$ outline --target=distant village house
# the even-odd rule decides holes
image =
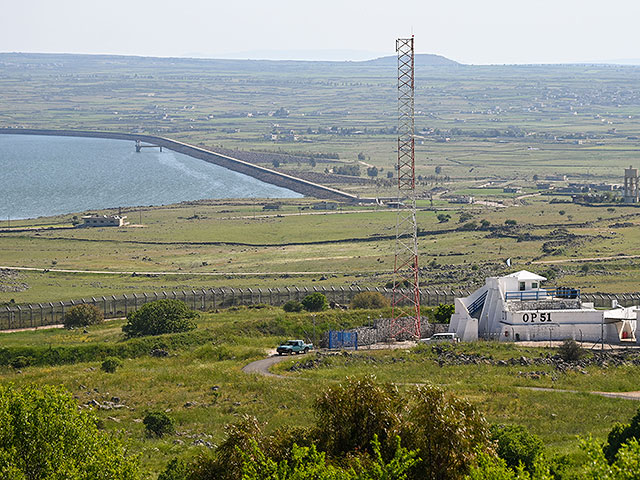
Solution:
[[[125,222],[126,216],[112,215],[88,215],[82,217],[83,221],[82,227],[120,227],[124,226],[129,222]]]

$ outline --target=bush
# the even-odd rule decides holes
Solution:
[[[115,373],[117,369],[118,368],[122,366],[122,362],[118,358],[114,357],[108,357],[102,362],[101,367],[102,370],[107,373]]]
[[[362,292],[355,295],[351,301],[350,308],[355,309],[379,309],[384,308],[389,306],[389,300],[383,295],[379,292]]]
[[[497,453],[500,458],[504,459],[508,466],[515,470],[521,462],[527,472],[532,472],[536,459],[542,454],[544,446],[543,443],[539,437],[529,432],[525,427],[518,425],[494,425],[491,429],[491,439],[497,443]]]
[[[585,351],[575,340],[571,339],[566,339],[561,345],[558,349],[558,353],[564,361],[578,361],[585,355]]]
[[[150,412],[144,417],[143,422],[148,435],[152,436],[161,437],[166,434],[170,434],[175,431],[173,420],[163,412]]]
[[[123,332],[129,337],[136,337],[150,335],[158,335],[162,334],[184,332],[192,330],[196,328],[196,323],[192,320],[197,316],[197,312],[191,309],[182,301],[170,299],[165,299],[148,303],[142,306],[138,311],[132,312],[127,316],[127,323],[122,328]]]
[[[95,305],[81,304],[70,308],[64,316],[63,323],[65,328],[74,328],[97,324],[103,322],[104,318],[102,310]]]
[[[439,304],[436,308],[434,314],[434,318],[436,323],[450,323],[451,317],[455,311],[455,307],[451,304]]]
[[[301,312],[304,308],[303,304],[300,302],[296,300],[290,300],[283,305],[283,310],[286,312]]]
[[[608,434],[607,443],[603,446],[603,451],[607,461],[611,464],[615,461],[617,454],[621,447],[629,441],[633,439],[640,440],[640,407],[629,424],[616,423]]]
[[[15,369],[19,369],[24,368],[30,365],[32,360],[28,357],[24,356],[18,356],[11,361],[11,366]]]
[[[312,312],[316,312],[328,309],[328,303],[326,298],[324,294],[316,292],[303,297],[302,304],[305,310]]]
[[[376,435],[384,445],[397,434],[399,417],[398,413],[403,402],[396,388],[390,384],[379,384],[372,375],[360,379],[347,378],[345,383],[328,387],[315,402],[314,407],[319,438],[319,444],[323,450],[334,456],[340,456],[352,452],[364,451],[370,452],[373,439]]]
[[[186,464],[182,461],[178,459],[174,458],[168,463],[163,472],[162,471],[156,480],[184,480],[189,478],[189,469]]]
[[[427,385],[416,389],[402,402],[407,406],[400,431],[400,437],[405,447],[419,452],[420,460],[409,474],[408,479],[432,479],[445,480],[462,478],[475,462],[477,451],[489,449],[489,428],[483,416],[475,407],[465,400],[446,394],[444,390],[438,387]]]
[[[105,480],[135,480],[140,478],[139,468],[136,457],[125,456],[125,447],[118,439],[98,430],[96,417],[89,410],[80,410],[70,394],[60,387],[44,386],[40,387],[32,386],[17,388],[12,385],[0,386],[0,430],[2,437],[0,444],[0,478],[40,480],[49,479],[90,480],[98,478]]]

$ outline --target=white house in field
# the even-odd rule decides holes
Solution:
[[[452,316],[449,331],[456,334],[463,341],[472,341],[481,338],[492,338],[507,341],[562,340],[570,338],[580,341],[600,341],[604,336],[604,341],[610,343],[635,342],[640,334],[636,332],[640,315],[640,307],[617,308],[610,310],[596,310],[591,303],[581,302],[580,290],[564,287],[548,289],[541,286],[546,278],[531,272],[523,270],[503,277],[491,277],[486,279],[486,284],[467,297],[455,299],[455,312]]]

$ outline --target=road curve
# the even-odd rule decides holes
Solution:
[[[249,374],[254,373],[266,376],[280,378],[289,378],[284,376],[271,373],[269,370],[270,367],[285,360],[291,359],[291,356],[285,356],[273,355],[264,359],[252,362],[243,367],[242,371]],[[305,354],[300,354],[299,356]]]

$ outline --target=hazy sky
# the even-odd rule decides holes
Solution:
[[[191,56],[253,58],[358,59],[394,54],[395,38],[415,34],[417,52],[436,53],[464,63],[550,63],[640,59],[640,0],[421,0],[367,0],[224,0],[3,0],[0,21],[0,52],[38,52],[103,53],[154,56]]]

